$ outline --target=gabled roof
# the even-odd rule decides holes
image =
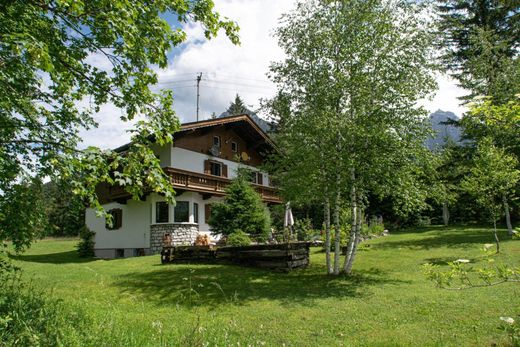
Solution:
[[[180,129],[174,134],[184,133],[210,127],[231,124],[238,126],[245,133],[251,138],[256,140],[265,141],[265,143],[273,149],[277,149],[275,145],[268,135],[253,121],[249,115],[245,114],[211,119],[194,122],[182,123]],[[131,143],[129,143],[115,149],[114,151],[119,152],[125,151],[130,147]]]
[[[204,120],[202,121],[185,123],[181,125],[179,132],[185,132],[191,130],[195,130],[203,128],[235,123],[250,133],[255,133],[258,137],[262,139],[269,145],[274,148],[276,147],[270,138],[252,119],[249,115],[245,114],[231,116]]]

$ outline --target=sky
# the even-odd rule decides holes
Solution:
[[[224,112],[238,93],[251,111],[258,108],[260,98],[268,98],[274,95],[276,89],[266,76],[271,62],[282,60],[284,56],[275,39],[272,35],[281,15],[291,10],[295,4],[292,0],[215,0],[215,10],[224,16],[236,21],[239,26],[240,45],[233,45],[223,33],[211,40],[206,40],[200,26],[191,23],[181,26],[188,36],[188,40],[168,53],[170,62],[166,69],[156,69],[159,79],[158,89],[173,89],[175,101],[174,108],[181,122],[196,121],[196,75],[202,73],[200,88],[200,103],[199,120],[206,119],[214,112],[217,116]],[[122,122],[119,118],[121,111],[111,104],[107,104],[94,116],[100,127],[81,132],[82,147],[93,145],[106,149],[117,147],[128,142],[130,137],[126,131],[133,124]],[[458,97],[464,95],[464,91],[458,87],[454,81],[445,75],[438,75],[437,80],[439,88],[433,99],[420,101],[428,111],[433,112],[439,109],[453,112],[460,117],[465,109],[459,105]],[[102,68],[108,68],[110,64],[100,56],[92,55],[88,62]],[[170,16],[165,17],[172,26],[178,27],[178,23]]]

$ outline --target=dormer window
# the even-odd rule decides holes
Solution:
[[[221,145],[220,136],[214,136],[213,139],[213,146],[219,147],[219,149]]]
[[[238,151],[238,144],[235,142],[231,142],[231,148],[232,152],[237,153]]]

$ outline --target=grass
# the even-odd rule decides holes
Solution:
[[[324,275],[324,254],[314,248],[309,269],[286,274],[269,272],[265,270],[221,265],[160,265],[159,256],[153,256],[112,260],[87,260],[76,257],[73,240],[41,240],[24,254],[12,257],[34,284],[44,288],[70,305],[71,309],[86,309],[104,332],[123,335],[125,344],[138,346],[175,345],[221,345],[314,346],[475,346],[506,343],[499,316],[520,316],[520,287],[516,282],[498,286],[457,291],[438,290],[422,273],[421,265],[429,261],[444,267],[447,261],[465,257],[479,263],[481,244],[493,241],[489,229],[465,227],[449,228],[432,227],[392,235],[363,243],[355,264],[355,276],[334,278]],[[520,266],[520,240],[502,242],[503,253],[497,259]],[[506,231],[501,231],[500,239],[507,240]]]

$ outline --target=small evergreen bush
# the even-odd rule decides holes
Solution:
[[[80,257],[93,257],[95,254],[94,249],[95,243],[94,239],[95,233],[89,229],[85,226],[83,226],[80,231],[80,235],[81,241],[78,243],[77,248]]]
[[[270,233],[270,229],[271,223],[268,209],[264,205],[260,196],[246,179],[247,175],[243,174],[236,177],[226,189],[227,195],[223,202],[212,203],[211,216],[208,222],[214,235],[222,234],[226,236],[237,230],[241,230],[257,241],[266,241]]]
[[[235,230],[234,232],[230,234],[227,238],[227,245],[234,246],[247,246],[251,244],[251,240],[249,236],[246,233],[241,230]]]

